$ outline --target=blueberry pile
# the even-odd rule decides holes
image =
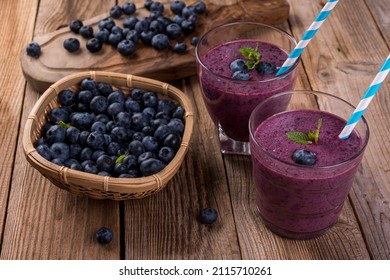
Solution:
[[[234,59],[230,64],[230,68],[232,72],[232,79],[241,80],[250,80],[251,78],[249,74],[250,69],[248,68],[244,59]],[[255,68],[258,73],[261,74],[277,74],[277,70],[276,65],[270,62],[260,62]]]
[[[48,120],[41,130],[41,136],[34,144],[38,153],[47,160],[59,165],[73,169],[104,176],[127,178],[133,178],[152,175],[162,170],[174,157],[180,146],[184,130],[184,108],[170,100],[159,98],[155,92],[142,90],[138,88],[123,90],[106,83],[100,83],[88,78],[82,81],[76,90],[68,89],[62,90],[58,96],[59,107],[53,108],[48,114]]]
[[[140,41],[143,45],[154,47],[157,51],[170,48],[175,52],[181,54],[186,52],[187,48],[186,43],[182,41],[184,37],[194,32],[196,28],[198,20],[198,16],[205,13],[206,7],[204,1],[199,1],[191,5],[186,5],[184,1],[173,1],[169,6],[172,17],[164,16],[165,8],[162,2],[147,0],[144,3],[144,8],[149,11],[149,16],[145,16],[139,18],[135,16],[137,8],[133,2],[127,2],[121,5],[115,5],[108,11],[108,17],[102,20],[98,24],[98,29],[94,30],[92,26],[84,25],[82,21],[78,19],[74,19],[69,23],[69,27],[72,32],[79,35],[86,40],[86,49],[92,53],[98,52],[102,49],[104,44],[110,45],[116,48],[121,55],[126,56],[133,55],[136,51],[137,45]],[[64,41],[63,45],[66,50],[72,53],[78,51],[81,47],[79,38],[69,38]],[[27,49],[27,54],[34,57],[39,57],[40,52],[35,51],[36,45],[33,52]],[[198,36],[193,36],[191,40],[191,45],[196,45],[198,41]],[[117,22],[121,22],[121,26],[117,25]]]

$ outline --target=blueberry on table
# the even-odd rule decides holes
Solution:
[[[109,34],[110,36],[110,31],[108,29],[104,28],[102,29],[100,29],[95,32],[95,36],[93,36],[101,42],[104,43],[108,42]]]
[[[179,42],[175,44],[174,48],[174,52],[179,53],[177,54],[182,54],[186,52],[187,48],[187,45],[183,42]]]
[[[197,14],[203,14],[206,10],[206,5],[203,1],[199,1],[197,2],[193,5],[194,9],[194,12]]]
[[[29,44],[28,45],[26,48],[27,55],[32,57],[37,58],[41,55],[41,48],[39,44],[35,42],[33,42]]]
[[[132,29],[133,30],[129,30],[129,31],[126,35],[126,40],[129,40],[133,42],[133,43],[137,43],[139,39],[139,34],[136,30]]]
[[[109,15],[113,18],[118,19],[122,16],[123,12],[122,8],[120,6],[116,5],[112,6],[109,12]]]
[[[151,7],[152,3],[153,5],[153,0],[145,0],[144,7],[146,9],[150,11]]]
[[[130,2],[125,2],[122,6],[122,10],[124,14],[129,15],[131,15],[135,13],[136,11],[136,5],[134,3]]]
[[[164,12],[164,6],[161,2],[155,1],[156,2],[152,2],[150,6],[150,11],[158,11],[162,13]]]
[[[173,1],[170,5],[170,10],[176,15],[181,15],[183,8],[187,5],[183,2],[185,1],[175,0],[177,1]]]
[[[195,46],[198,44],[199,40],[200,39],[196,36],[194,36],[193,38],[192,36],[191,43],[194,47]]]
[[[155,34],[156,36],[156,33],[150,30],[145,31],[141,32],[140,37],[141,40],[143,44],[147,45],[151,45],[152,39]]]
[[[97,241],[101,244],[107,244],[111,242],[113,238],[112,230],[110,228],[104,227],[102,227],[96,231],[95,237]]]
[[[297,149],[299,150],[295,150],[292,156],[292,160],[296,163],[302,165],[304,165],[311,166],[315,164],[317,159],[316,154],[310,151],[302,149]]]
[[[117,46],[118,51],[121,55],[126,56],[133,54],[135,51],[135,45],[134,41],[133,41],[129,39],[125,39],[125,40],[120,41]],[[134,37],[133,39],[135,39]]]
[[[276,68],[275,64],[268,62],[260,62],[256,67],[257,70],[259,74],[275,74],[277,72],[277,68]]]
[[[108,31],[112,31],[110,30],[116,25],[115,21],[111,18],[106,18],[102,20],[101,20],[98,25],[99,29],[104,29],[104,28],[108,30]]]
[[[108,37],[108,43],[111,45],[116,47],[119,43],[120,42],[121,42],[123,38],[122,34],[118,33],[110,33],[110,35]]]
[[[87,26],[82,26],[79,30],[79,34],[83,37],[87,39],[92,38],[94,33],[92,26],[86,25]]]
[[[171,39],[175,39],[179,37],[180,37],[182,31],[180,25],[178,23],[174,23],[174,22],[166,26],[165,31],[166,35]]]
[[[160,34],[157,34],[152,37],[151,44],[155,49],[160,50],[167,48],[169,45],[169,39],[167,35],[159,33]]]
[[[192,20],[188,19],[184,19],[181,23],[181,28],[183,32],[183,33],[188,34],[192,33],[195,30],[196,26],[194,22]]]
[[[66,38],[63,43],[63,47],[68,51],[72,53],[78,51],[80,48],[80,43],[78,39],[76,38]]]
[[[102,42],[101,42],[96,38],[92,38],[88,40],[86,44],[87,49],[92,53],[94,53],[100,51],[102,48]]]
[[[135,25],[139,20],[134,16],[129,16],[124,18],[122,24],[124,28],[134,29]]]
[[[149,28],[152,32],[159,33],[164,33],[165,29],[165,27],[163,23],[157,20],[153,20],[150,24]]]
[[[185,6],[182,10],[182,11],[181,15],[185,18],[187,18],[193,14],[195,13],[195,11],[194,6]]]
[[[214,208],[208,208],[210,207],[202,209],[198,217],[198,219],[201,223],[206,224],[212,224],[216,221],[218,217],[218,213],[217,212]]]
[[[71,20],[69,24],[69,27],[72,32],[76,34],[79,34],[79,31],[82,26],[83,26],[83,22],[77,19],[73,19],[75,20]]]

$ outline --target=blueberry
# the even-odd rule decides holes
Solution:
[[[99,131],[92,131],[88,136],[87,141],[86,141],[88,146],[89,146],[93,149],[98,149],[102,148],[105,142],[105,139],[103,133]]]
[[[108,146],[112,141],[112,139],[110,135],[106,133],[107,134],[104,134],[105,139],[104,146]],[[110,133],[109,131],[108,133]]]
[[[94,113],[99,114],[105,112],[108,106],[108,103],[106,97],[100,95],[93,97],[93,98],[90,103],[90,108]]]
[[[172,22],[177,24],[180,25],[181,25],[181,24],[184,19],[181,15],[176,15],[172,18]]]
[[[116,126],[111,131],[110,135],[113,141],[121,143],[126,141],[128,137],[128,135],[127,131],[124,127]]]
[[[132,113],[136,113],[141,111],[141,107],[139,103],[136,101],[130,98],[127,98],[125,102],[125,110],[128,112]]]
[[[132,115],[130,113],[126,112],[119,112],[116,116],[116,120],[118,125],[123,127],[126,128],[130,128],[132,124]]]
[[[153,3],[153,0],[145,0],[144,4],[144,8],[150,11],[152,3]]]
[[[74,113],[71,117],[71,120],[72,124],[81,130],[89,130],[94,121],[94,117],[90,114],[86,112],[76,112],[78,113]]]
[[[155,1],[156,2],[152,2],[150,6],[150,11],[157,11],[163,13],[164,11],[164,6],[161,2]]]
[[[157,112],[163,112],[167,114],[168,116],[175,108],[175,106],[171,100],[167,99],[162,99],[158,100]]]
[[[110,120],[111,122],[111,120],[108,115],[107,115],[103,113],[101,114],[96,115],[95,120],[96,121],[98,121],[104,123],[106,125]],[[107,131],[107,128],[106,129]]]
[[[122,16],[123,12],[122,8],[120,6],[116,5],[112,6],[109,12],[109,15],[113,18],[118,19]]]
[[[122,5],[122,9],[123,13],[127,15],[131,15],[135,13],[136,11],[136,7],[134,3],[131,2],[127,2]]]
[[[48,145],[47,144],[44,138],[42,137],[37,140],[36,141],[34,144],[34,146],[35,148],[41,145],[46,145],[44,144]]]
[[[249,80],[251,79],[249,74],[247,73],[249,72],[243,71],[237,71],[233,73],[232,78],[232,79],[239,80]]]
[[[26,48],[27,55],[32,57],[37,58],[41,55],[41,48],[39,44],[35,42],[31,42]]]
[[[66,129],[58,125],[53,125],[53,126],[49,128],[49,129],[46,133],[46,138],[48,143],[51,144],[57,142],[62,142],[64,141],[66,136]]]
[[[146,136],[152,136],[154,133],[154,129],[150,126],[146,126],[142,128],[142,133]]]
[[[171,39],[175,39],[179,37],[180,37],[181,33],[181,28],[179,24],[177,23],[172,23],[168,25],[165,30],[166,35]]]
[[[80,29],[83,25],[82,21],[78,20],[79,19],[75,19],[70,21],[69,26],[70,29],[73,33],[78,34]]]
[[[203,14],[206,10],[206,5],[203,1],[199,1],[197,2],[193,5],[194,9],[194,12],[197,14]]]
[[[194,47],[195,46],[198,44],[199,40],[200,39],[196,36],[194,36],[193,38],[192,36],[191,43]]]
[[[63,90],[59,93],[58,98],[61,105],[65,106],[69,106],[74,104],[76,100],[76,96],[72,90],[71,90],[65,89],[67,90]]]
[[[81,84],[82,89],[93,91],[94,90],[97,88],[97,84],[96,81],[90,78],[86,78],[82,80],[80,86]]]
[[[153,158],[149,158],[149,159],[143,161],[140,165],[140,170],[143,176],[148,176],[157,173],[163,169],[164,169],[166,165],[161,161],[158,159]]]
[[[92,26],[86,25],[82,26],[79,30],[79,34],[83,37],[87,39],[92,38],[94,33],[93,30]]]
[[[114,121],[110,121],[106,123],[106,128],[108,133],[111,133],[112,129],[116,127],[117,125],[118,124]]]
[[[238,71],[242,71],[247,72],[248,70],[248,68],[245,63],[245,60],[241,59],[236,59],[230,63],[230,69],[231,69],[233,73]]]
[[[80,49],[80,43],[78,39],[74,38],[66,38],[63,43],[63,47],[68,51],[72,53],[75,52]]]
[[[171,133],[172,133],[172,130],[168,125],[162,124],[156,130],[154,134],[154,136],[159,142],[163,141],[166,136]]]
[[[194,7],[192,6],[185,6],[182,10],[182,14],[181,14],[184,18],[188,18],[191,15],[195,13]]]
[[[160,159],[163,163],[167,164],[173,159],[175,155],[175,151],[170,147],[163,146],[158,152],[158,159]]]
[[[82,130],[84,131],[81,131],[79,138],[79,143],[83,146],[87,145],[86,142],[86,141],[88,137],[90,132],[86,130]]]
[[[143,132],[135,132],[132,137],[133,140],[137,140],[142,141],[142,140],[145,136]]]
[[[178,134],[174,133],[171,133],[166,136],[163,141],[163,146],[166,146],[171,148],[175,151],[177,151],[179,149],[181,142],[181,138]]]
[[[118,33],[110,33],[109,37],[108,38],[108,43],[111,44],[111,45],[116,47],[121,42],[123,38],[122,34]]]
[[[124,111],[124,107],[123,103],[120,103],[116,102],[111,104],[107,107],[107,113],[112,116],[116,116],[119,113]]]
[[[104,28],[102,29],[100,29],[95,32],[95,38],[98,39],[101,43],[105,43],[108,42],[109,34],[110,36],[110,31],[108,29]]]
[[[51,162],[60,166],[64,166],[64,160],[63,160],[59,158],[53,158],[51,161]]]
[[[89,105],[94,96],[93,95],[92,91],[88,90],[80,90],[77,96],[77,100],[81,103],[87,105]]]
[[[50,148],[47,144],[43,144],[36,147],[36,151],[44,158],[49,161],[51,161],[53,157],[53,156],[52,152]]]
[[[69,145],[66,144],[62,142],[55,142],[57,143],[53,143],[50,147],[51,153],[52,151],[53,158],[57,158],[62,160],[64,161],[69,158],[70,151],[69,149]]]
[[[65,108],[67,107],[59,107],[57,108],[53,108],[50,112],[50,121],[54,124],[56,124],[61,121],[63,122],[67,122],[69,118],[69,111]]]
[[[112,158],[108,155],[102,155],[97,158],[96,163],[97,166],[100,171],[104,171],[111,172],[115,163]]]
[[[68,159],[64,161],[64,165],[69,168],[72,168],[70,167],[74,164],[80,164],[79,161],[73,158],[68,158]]]
[[[155,116],[156,112],[154,108],[150,107],[147,107],[142,110],[142,114],[150,120],[151,119]]]
[[[157,119],[161,119],[166,120],[165,124],[167,124],[170,119],[169,112],[159,111],[155,116],[156,121]]]
[[[107,100],[109,104],[116,103],[122,103],[122,105],[125,101],[125,97],[124,92],[120,90],[115,90],[117,91],[114,91],[108,95]]]
[[[151,45],[151,42],[154,35],[156,35],[156,33],[150,30],[145,31],[141,32],[140,37],[141,41],[146,45]]]
[[[83,166],[85,172],[91,173],[93,174],[97,174],[99,171],[95,163],[93,162],[89,162]]]
[[[181,28],[183,32],[183,33],[188,34],[192,33],[195,30],[196,26],[194,22],[192,20],[188,19],[184,19],[181,23]]]
[[[148,152],[145,152],[138,156],[138,163],[140,164],[144,161],[150,158],[155,158],[155,154],[151,152],[147,151]]]
[[[108,155],[113,156],[118,154],[121,148],[122,147],[120,143],[116,142],[113,142],[109,143],[106,149],[106,150],[108,154]]]
[[[134,41],[127,39],[119,42],[117,46],[118,50],[118,52],[122,55],[127,56],[133,54],[135,51],[135,45]]]
[[[152,45],[155,49],[160,50],[167,48],[169,45],[169,39],[167,35],[160,33],[153,36],[151,42]]]
[[[84,169],[81,164],[77,162],[77,163],[75,162],[71,164],[70,167],[71,169],[75,170],[84,171]]]
[[[159,144],[156,138],[152,136],[148,135],[142,139],[142,143],[145,148],[146,151],[155,152],[158,150]]]
[[[98,85],[97,83],[97,88],[101,94],[102,95],[106,97],[111,93],[113,92],[113,89],[111,85],[107,83],[99,83]]]
[[[183,121],[181,119],[173,118],[172,118],[167,125],[170,127],[173,133],[177,133],[178,135],[182,135],[184,131],[185,127]]]
[[[96,231],[96,233],[95,237],[98,242],[105,245],[111,242],[113,238],[113,234],[112,230],[106,227],[102,227]]]
[[[101,42],[96,38],[92,38],[88,40],[86,44],[87,49],[92,53],[94,53],[100,51],[102,48],[102,42]]]
[[[95,121],[92,125],[91,128],[91,132],[96,131],[103,133],[103,134],[106,133],[107,129],[105,124],[103,122],[99,121]]]
[[[126,38],[126,40],[129,40],[133,42],[133,43],[137,43],[139,39],[139,35],[137,31],[133,29],[134,30],[131,30],[127,33]]]
[[[143,32],[148,30],[149,28],[149,24],[150,24],[148,20],[144,19],[140,19],[142,20],[137,21],[134,27],[134,29],[139,33],[137,34],[141,34]]]
[[[172,114],[172,118],[182,119],[184,116],[185,111],[183,107],[179,105],[180,106],[177,106],[174,110]]]
[[[94,150],[92,154],[91,159],[92,161],[96,162],[99,157],[103,155],[107,155],[106,154],[105,150],[99,149],[98,150]]]
[[[183,1],[177,0],[173,1],[170,5],[170,10],[176,15],[181,15],[183,9],[186,5]]]
[[[93,152],[93,150],[89,147],[84,147],[81,151],[79,157],[80,161],[82,161],[82,162],[87,160],[91,160]]]
[[[134,155],[138,157],[141,154],[145,152],[145,148],[142,143],[141,141],[137,140],[133,140],[133,141],[129,143],[128,150],[129,150],[129,154]]]
[[[152,119],[150,122],[150,126],[155,130],[162,125],[166,125],[168,124],[168,120],[163,118],[159,118],[161,119]],[[156,115],[157,117],[157,114]]]
[[[112,28],[116,25],[114,20],[111,18],[106,18],[101,21],[100,21],[98,25],[99,29],[106,29],[110,31],[111,31]]]
[[[153,32],[158,33],[164,33],[165,29],[165,27],[163,23],[157,20],[153,20],[150,24],[149,29],[150,30]]]
[[[135,16],[129,16],[125,18],[124,18],[122,23],[125,28],[133,29],[135,28],[135,24],[139,21]]]
[[[75,158],[75,159],[79,158],[79,156],[81,152],[82,148],[80,144],[78,143],[73,143],[75,144],[70,144],[70,158]]]
[[[134,155],[128,155],[124,157],[122,163],[126,164],[128,167],[128,168],[133,170],[138,168],[138,161],[136,156]]]
[[[210,224],[214,223],[217,219],[218,218],[218,214],[216,210],[213,208],[208,208],[210,207],[202,209],[202,210],[199,215],[198,218],[199,221],[204,224]]]
[[[275,74],[277,72],[277,68],[276,68],[275,64],[268,62],[261,62],[256,66],[256,70],[257,70],[259,74]]]
[[[156,108],[156,107],[158,103],[158,99],[155,93],[153,92],[145,92],[142,97],[143,102],[145,107],[151,107]]]
[[[72,126],[66,129],[66,141],[71,144],[72,144],[76,143],[79,139],[80,134],[80,130],[75,127]]]
[[[110,173],[106,171],[101,171],[97,173],[97,175],[102,176],[111,176],[111,173]]]
[[[164,28],[165,29],[171,22],[172,24],[172,20],[169,18],[164,16],[160,16],[156,19],[163,24]]]
[[[174,47],[174,52],[181,54],[185,53],[187,49],[187,45],[183,42],[177,42]]]
[[[134,113],[131,118],[132,126],[132,128],[136,131],[141,131],[143,128],[144,127],[150,124],[149,118],[145,115],[145,114],[137,112],[139,113]]]
[[[317,159],[316,154],[307,150],[299,149],[297,150],[295,150],[292,156],[292,160],[296,163],[302,165],[306,165],[310,166],[315,164]]]
[[[127,173],[128,169],[128,166],[124,163],[115,163],[113,169],[114,175],[115,173],[118,177],[118,175]]]

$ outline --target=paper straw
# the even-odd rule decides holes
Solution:
[[[361,100],[343,129],[339,135],[339,138],[343,140],[348,138],[352,132],[357,123],[360,119],[364,113],[367,107],[383,82],[385,78],[388,74],[390,70],[390,55],[389,55],[376,76],[370,86],[365,93]]]
[[[282,74],[286,72],[292,67],[303,51],[310,41],[314,36],[322,24],[329,15],[339,1],[340,0],[328,0],[328,1],[309,28],[308,29],[303,36],[300,41],[279,70],[276,74],[276,76],[280,76]]]

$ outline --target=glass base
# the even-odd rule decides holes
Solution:
[[[250,155],[250,146],[249,142],[244,142],[233,140],[234,139],[228,137],[224,132],[221,126],[218,123],[218,130],[219,138],[221,153],[224,154],[231,154],[246,155]]]

